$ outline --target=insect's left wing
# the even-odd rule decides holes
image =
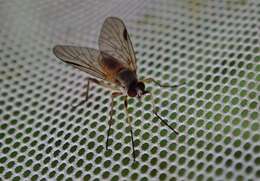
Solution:
[[[110,17],[105,20],[105,21],[102,27],[101,32],[99,38],[99,48],[100,50],[102,55],[105,56],[102,53],[103,52],[115,58],[123,65],[133,71],[136,72],[137,67],[136,63],[136,59],[132,44],[128,33],[126,27],[121,19],[114,17]]]
[[[104,79],[102,80],[107,80],[107,77],[105,72],[103,71],[102,66],[102,56],[100,52],[98,50],[90,48],[83,47],[69,46],[58,45],[54,47],[53,51],[56,56],[63,61],[74,66],[74,67],[79,69],[97,78]]]

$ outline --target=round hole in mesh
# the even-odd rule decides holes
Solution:
[[[253,0],[198,1],[193,0],[181,1],[174,0],[152,1],[111,1],[101,2],[76,0],[75,2],[63,1],[22,1],[2,1],[0,15],[1,28],[0,33],[0,180],[258,180],[260,176],[260,136],[259,107],[260,77],[259,14],[260,2]],[[177,136],[155,118],[151,111],[152,107],[151,98],[146,97],[140,102],[131,98],[129,102],[129,110],[133,126],[137,158],[133,164],[130,133],[127,124],[122,97],[115,99],[115,110],[109,145],[109,150],[105,150],[106,132],[108,124],[110,92],[97,86],[91,88],[89,102],[72,111],[70,106],[83,100],[87,75],[60,62],[52,53],[52,47],[57,44],[67,44],[97,48],[98,35],[104,19],[109,16],[116,16],[123,19],[131,36],[138,61],[138,74],[140,78],[153,77],[159,81],[174,85],[183,82],[187,84],[175,89],[164,89],[152,84],[146,86],[153,92],[160,115],[179,132]]]

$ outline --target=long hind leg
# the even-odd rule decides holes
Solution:
[[[130,129],[131,136],[132,148],[133,154],[132,152],[134,161],[135,162],[136,157],[135,153],[135,149],[134,142],[133,133],[132,129],[131,120],[129,116],[128,109],[128,103],[127,96],[125,96],[124,103],[125,110],[127,117],[127,121],[129,125]]]
[[[93,84],[99,85],[103,87],[109,88],[111,90],[117,91],[119,90],[114,87],[110,85],[109,85],[103,81],[92,78],[88,78],[87,81],[86,91],[85,93],[86,95],[85,100],[83,100],[74,106],[72,106],[74,109],[88,101],[89,95],[90,83],[95,83]]]
[[[176,130],[169,125],[163,118],[159,116],[156,110],[154,99],[152,93],[149,92],[150,96],[151,94],[152,102],[152,109],[154,110],[152,110],[156,117],[157,117],[168,127],[176,134],[179,134]]]
[[[148,78],[141,80],[142,82],[147,83],[151,83],[152,82],[161,87],[166,88],[175,88],[180,86],[184,84],[185,84],[185,82],[178,85],[172,85],[160,84],[159,82],[152,78]]]
[[[108,144],[110,132],[112,123],[113,112],[114,102],[114,98],[120,95],[122,95],[122,93],[120,92],[113,92],[111,96],[110,111],[110,117],[108,122],[109,126],[107,132],[106,146],[106,150],[108,150]]]

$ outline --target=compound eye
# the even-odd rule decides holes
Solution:
[[[127,93],[129,95],[127,96],[134,97],[138,94],[137,93],[136,89],[129,89]]]
[[[145,84],[142,82],[138,82],[137,85],[138,88],[144,92],[145,90]]]

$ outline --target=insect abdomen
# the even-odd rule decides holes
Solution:
[[[112,82],[116,81],[113,79],[115,79],[117,74],[124,68],[116,59],[108,55],[107,55],[103,57],[102,62],[103,60],[102,64],[102,68],[103,70],[106,74],[108,79],[112,81]]]

